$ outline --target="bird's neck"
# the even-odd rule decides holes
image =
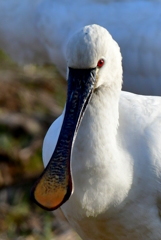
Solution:
[[[113,88],[104,87],[100,87],[94,92],[93,96],[84,116],[83,120],[80,127],[77,138],[78,141],[82,139],[84,139],[84,143],[85,141],[86,143],[88,139],[88,143],[87,147],[93,151],[95,148],[95,152],[101,146],[107,146],[101,150],[109,148],[109,151],[111,151],[111,143],[116,146],[116,137],[118,125],[119,113],[118,107],[119,101],[120,91],[117,90]],[[83,135],[84,133],[84,138],[82,137]]]
[[[123,172],[124,170],[121,163],[119,150],[117,144],[116,133],[117,135],[118,119],[119,115],[118,110],[118,105],[120,92],[118,91],[107,88],[99,88],[94,94],[90,104],[87,109],[79,130],[74,147],[72,158],[72,170],[75,188],[74,193],[71,199],[74,198],[74,202],[78,202],[78,205],[81,204],[80,209],[84,209],[86,215],[91,216],[99,215],[109,209],[113,208],[114,205],[118,204],[125,197],[128,187],[125,183],[127,174]]]

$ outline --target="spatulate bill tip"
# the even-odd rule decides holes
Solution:
[[[51,211],[55,210],[68,200],[71,195],[73,191],[72,188],[72,184],[70,180],[67,185],[64,186],[64,183],[62,186],[61,182],[59,185],[58,183],[55,185],[46,181],[42,178],[35,183],[35,184],[31,190],[31,198],[37,205],[46,210]]]

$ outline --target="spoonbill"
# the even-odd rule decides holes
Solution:
[[[61,206],[64,213],[69,222],[78,233],[83,240],[126,240],[151,240],[161,240],[161,97],[136,95],[132,93],[121,91],[122,79],[122,69],[120,49],[107,30],[99,25],[88,25],[74,34],[68,42],[66,49],[68,72],[68,88],[67,101],[63,113],[50,127],[44,140],[43,149],[43,160],[46,168],[32,189],[32,197],[37,204],[47,210],[53,210]]]
[[[2,0],[0,3],[0,47],[14,59],[20,63],[36,63],[40,64],[47,63],[54,63],[62,75],[66,77],[66,63],[64,51],[64,47],[73,32],[88,24],[95,23],[101,25],[109,30],[116,41],[119,43],[123,57],[124,79],[123,89],[141,94],[146,94],[161,95],[161,69],[160,65],[161,59],[161,0],[157,1],[139,0],[122,0],[118,1],[114,0],[106,0],[102,1],[94,0],[83,0],[79,1],[64,0],[60,1],[48,0]]]

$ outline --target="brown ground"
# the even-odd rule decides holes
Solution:
[[[77,236],[70,228],[65,221],[60,212],[56,213],[54,217],[52,213],[43,210],[36,206],[30,199],[30,191],[31,187],[43,169],[41,157],[41,152],[42,142],[46,131],[52,122],[60,113],[65,100],[66,88],[66,82],[62,79],[53,66],[40,67],[30,66],[20,67],[14,63],[2,53],[0,53],[0,240],[52,240],[79,240]]]

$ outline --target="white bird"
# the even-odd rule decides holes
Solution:
[[[32,195],[37,204],[48,210],[53,210],[60,206],[68,220],[83,240],[153,240],[161,240],[161,97],[141,96],[121,91],[122,77],[121,54],[118,46],[106,29],[97,25],[89,25],[77,32],[69,41],[67,45],[68,85],[68,92],[66,105],[62,114],[50,127],[45,138],[43,148],[43,160],[46,167],[43,173],[33,188]]]
[[[10,55],[14,59],[20,63],[36,63],[40,64],[47,63],[54,63],[62,75],[66,77],[66,63],[64,51],[64,46],[74,31],[86,25],[95,23],[103,26],[109,30],[116,41],[119,43],[123,57],[124,77],[124,82],[123,89],[137,93],[146,94],[161,95],[161,69],[160,65],[161,59],[161,0],[128,0],[110,0],[99,1],[97,0],[84,0],[78,1],[64,0],[60,1],[48,0],[0,0],[0,47]]]

